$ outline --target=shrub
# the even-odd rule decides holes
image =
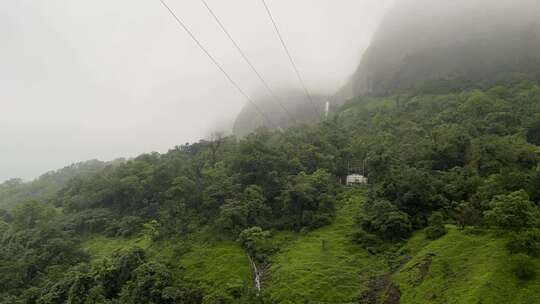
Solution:
[[[120,237],[129,237],[134,235],[138,233],[142,230],[144,221],[140,217],[134,216],[125,216],[119,220],[114,222],[110,224],[106,231],[107,235],[111,236]]]
[[[141,265],[132,272],[132,279],[123,286],[120,296],[120,301],[127,304],[136,303],[165,303],[169,302],[165,296],[176,295],[180,293],[180,291],[173,287],[173,276],[170,270],[165,266],[156,262],[149,262]],[[163,292],[167,289],[167,293]]]
[[[251,185],[246,188],[240,197],[226,200],[225,204],[220,207],[220,214],[216,221],[216,225],[219,229],[223,229],[234,234],[237,234],[246,228],[255,226],[262,227],[268,226],[268,218],[270,218],[271,209],[266,203],[266,199],[263,193],[263,189],[259,186]]]
[[[478,226],[479,223],[481,223],[482,215],[481,211],[474,207],[471,203],[467,202],[462,202],[456,205],[453,211],[454,211],[454,218],[459,228],[463,229],[468,226]]]
[[[512,270],[515,275],[520,279],[525,280],[529,280],[533,278],[536,274],[536,267],[532,259],[528,256],[520,253],[513,256],[512,261]]]
[[[98,270],[100,274],[100,278],[99,278],[104,289],[103,294],[108,298],[116,297],[121,290],[124,284],[133,278],[133,271],[146,261],[144,249],[137,247],[127,249],[114,252],[109,265],[103,264],[103,268]]]
[[[426,237],[431,240],[433,240],[437,239],[441,237],[447,233],[447,228],[442,225],[438,225],[436,226],[429,226],[425,229]]]
[[[59,213],[52,207],[44,203],[36,201],[29,201],[19,205],[13,209],[13,219],[12,226],[17,230],[31,229],[38,228],[43,228],[54,220]]]
[[[428,221],[429,225],[425,230],[425,231],[427,238],[432,240],[437,239],[441,237],[447,233],[447,229],[444,225],[444,218],[441,212],[434,212],[430,217]]]
[[[161,226],[159,222],[156,220],[152,220],[148,222],[144,224],[143,223],[142,235],[145,236],[154,241],[159,240],[161,236],[160,230]]]
[[[359,231],[355,233],[353,237],[353,241],[355,242],[372,254],[380,251],[380,248],[383,243],[380,238],[373,234],[368,233],[363,230],[359,230]]]
[[[536,117],[536,121],[535,122],[531,124],[527,130],[527,141],[531,143],[536,145],[540,145],[540,117]]]
[[[360,215],[359,222],[362,228],[368,232],[374,233],[384,239],[394,240],[407,237],[410,235],[412,228],[411,222],[409,217],[406,213],[402,212],[395,206],[391,203],[387,201],[377,201],[366,203],[364,206],[363,214]]]
[[[285,188],[278,197],[281,220],[282,224],[277,226],[297,230],[312,230],[328,224],[331,222],[335,214],[335,180],[330,173],[322,169],[310,174],[303,172],[291,177]]]
[[[12,214],[8,211],[4,209],[0,209],[0,220],[5,221],[3,222],[10,223],[13,219],[13,218]]]
[[[8,225],[5,221],[1,220],[0,221],[0,240],[1,240],[4,233],[6,231],[9,229],[9,223]]]
[[[109,210],[104,208],[98,208],[96,209],[90,209],[84,210],[80,212],[70,214],[62,220],[63,229],[74,233],[81,232],[93,232],[91,233],[101,232],[107,229],[110,223],[114,222],[114,217],[113,213]]]
[[[533,229],[525,231],[518,233],[513,233],[510,238],[506,246],[510,253],[520,253],[527,254],[533,256],[538,256],[540,253],[540,229]]]
[[[248,252],[250,256],[254,257],[258,262],[264,263],[267,259],[269,255],[276,251],[272,244],[270,238],[270,232],[262,230],[260,227],[252,227],[242,231],[239,236],[238,241],[244,249]]]
[[[505,195],[496,195],[491,202],[491,209],[485,212],[484,215],[488,223],[499,228],[518,230],[524,228],[536,226],[540,217],[540,213],[534,203],[530,201],[527,192],[521,190]]]

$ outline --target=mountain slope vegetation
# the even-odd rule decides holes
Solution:
[[[121,158],[119,160],[109,163],[102,162],[97,160],[92,160],[71,165],[56,171],[52,171],[44,174],[32,181],[28,182],[15,178],[6,181],[0,185],[0,208],[5,209],[10,209],[14,207],[18,204],[33,199],[43,201],[47,201],[53,198],[57,192],[65,186],[67,182],[74,178],[81,177],[95,173],[101,170],[106,166],[121,163]]]
[[[529,281],[524,281],[513,275],[512,256],[506,251],[505,244],[509,239],[492,232],[486,232],[479,234],[469,230],[461,231],[454,227],[450,227],[448,234],[435,241],[429,243],[420,251],[393,276],[393,280],[401,292],[401,303],[540,303],[540,296],[537,291],[540,286],[540,278],[536,277]],[[537,260],[532,266],[539,270],[540,265]],[[423,234],[417,237],[425,237]]]
[[[222,136],[174,147],[166,153],[148,153],[126,161],[84,163],[53,172],[27,184],[15,179],[0,185],[0,304],[118,304],[172,304],[363,303],[367,304],[468,303],[540,303],[537,290],[540,286],[540,94],[538,55],[538,6],[531,0],[517,6],[507,1],[487,11],[491,1],[442,1],[402,1],[386,18],[348,86],[340,92],[345,101],[328,119],[314,123],[292,123],[275,109],[272,118],[288,129],[271,130],[263,126],[248,107],[236,122],[237,136]],[[367,185],[346,186],[344,182],[349,173],[363,173],[370,179]],[[306,114],[305,101],[296,95],[301,121],[311,122],[317,115]]]
[[[535,303],[538,284],[540,151],[540,87],[533,82],[517,81],[508,85],[435,94],[415,91],[383,97],[359,97],[348,102],[331,119],[316,125],[302,125],[274,133],[263,129],[242,139],[227,137],[177,147],[164,154],[148,154],[71,179],[48,200],[30,200],[1,213],[0,292],[3,303],[444,303]],[[348,164],[365,160],[370,185],[362,190],[343,186],[340,182],[348,172]],[[256,287],[255,276],[262,282],[260,291]]]
[[[360,192],[356,193],[345,193],[336,205],[337,210],[334,222],[329,225],[307,233],[279,233],[274,237],[278,240],[280,251],[272,257],[268,290],[273,298],[282,303],[301,303],[306,301],[330,303],[344,303],[355,302],[358,298],[361,289],[367,282],[370,276],[385,269],[384,263],[353,242],[353,237],[357,230],[355,219],[365,198],[365,193]]]

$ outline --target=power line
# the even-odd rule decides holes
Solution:
[[[294,119],[291,113],[287,109],[281,101],[276,95],[269,85],[257,70],[241,48],[214,12],[205,0],[201,0],[201,1],[209,12],[211,14],[222,30],[235,47],[241,56],[244,60],[249,66],[263,84],[270,94],[279,105],[289,117],[290,119]]]
[[[316,113],[316,115],[320,115],[320,112],[316,106],[313,100],[312,96],[307,88],[297,67],[289,50],[286,45],[277,25],[268,6],[265,1],[266,0],[261,0],[272,23],[276,33],[284,49],[295,72],[297,77],[300,82]]]
[[[269,118],[262,110],[242,89],[232,78],[225,70],[217,61],[207,50],[202,44],[181,20],[167,4],[163,0],[159,0],[163,6],[167,9],[177,22],[186,32],[199,47],[225,76],[229,81],[241,94],[245,99],[253,105],[258,114],[268,121],[274,128],[278,129],[278,126],[273,123]]]

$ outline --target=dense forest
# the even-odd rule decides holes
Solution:
[[[363,303],[367,304],[540,303],[540,28],[537,3],[533,0],[522,0],[519,5],[506,0],[495,6],[490,0],[466,1],[402,0],[387,14],[347,85],[331,97],[331,114],[323,120],[318,114],[328,97],[313,94],[315,108],[296,90],[277,90],[292,111],[288,114],[267,96],[253,98],[280,128],[266,127],[253,106],[246,106],[235,121],[234,135],[213,134],[209,139],[177,146],[164,153],[150,153],[110,162],[88,161],[50,172],[28,183],[16,178],[0,184],[0,304],[106,304],[127,303],[169,304],[176,303],[232,304]],[[346,177],[353,173],[366,175],[368,184],[346,185]]]
[[[92,160],[74,164],[72,165],[55,171],[47,172],[31,182],[25,182],[21,179],[16,178],[8,180],[0,184],[0,208],[5,209],[10,209],[20,202],[31,200],[48,201],[54,198],[57,192],[61,189],[72,179],[76,177],[80,177],[93,174],[101,170],[109,164],[112,165],[122,163],[124,159],[119,159],[109,163],[96,160]]]
[[[113,164],[95,164],[83,174],[75,174],[45,195],[28,196],[28,185],[12,181],[1,185],[0,197],[3,203],[8,194],[10,203],[0,213],[0,303],[346,303],[429,303],[447,303],[448,298],[461,303],[538,303],[540,236],[540,85],[522,79],[484,87],[433,86],[381,97],[364,96],[350,100],[324,122],[294,126],[284,131],[259,130],[243,138],[216,135],[212,139],[175,147],[165,154],[151,153]],[[500,259],[481,270],[486,274],[491,266],[503,279],[494,276],[485,288],[475,293],[457,281],[480,286],[468,261],[476,256],[490,262],[495,251]],[[343,182],[351,165],[364,162],[369,186],[345,186]],[[442,257],[459,246],[472,251],[469,256]],[[321,256],[317,263],[299,267],[304,260]],[[309,282],[321,263],[324,274]],[[503,244],[497,250],[484,248],[490,244]],[[296,287],[305,279],[305,290]],[[299,272],[306,277],[293,279]],[[324,261],[335,263],[326,268]]]

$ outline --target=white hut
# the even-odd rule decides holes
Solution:
[[[358,174],[351,174],[347,176],[346,180],[346,184],[349,185],[360,185],[367,184],[368,182],[367,176],[366,178],[365,176]]]

